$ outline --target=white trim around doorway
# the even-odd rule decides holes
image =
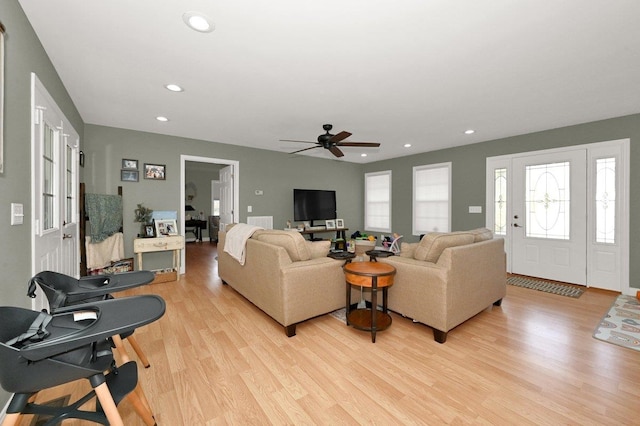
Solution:
[[[239,205],[239,161],[233,160],[206,157],[181,154],[180,159],[180,206],[179,217],[180,223],[184,223],[185,199],[185,176],[186,162],[188,161],[215,164],[229,165],[233,167],[233,191],[234,195],[233,206],[233,221],[238,223]],[[185,250],[182,250],[181,255],[180,270],[180,274],[185,274]],[[184,229],[182,229],[182,235],[184,235]]]

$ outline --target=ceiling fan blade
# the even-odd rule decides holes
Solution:
[[[281,139],[280,141],[287,142],[305,143],[308,143],[317,144],[317,142],[308,141],[296,140]]]
[[[381,143],[365,142],[340,142],[335,145],[340,146],[349,146],[368,147],[379,147]]]
[[[343,157],[344,155],[342,151],[334,145],[333,145],[328,149],[337,157]]]
[[[341,131],[341,132],[333,136],[329,139],[329,142],[336,143],[341,141],[347,138],[352,135],[352,133],[344,131]]]
[[[289,153],[290,154],[294,154],[305,151],[321,147],[320,145],[319,145],[311,147],[307,148],[306,148]]]

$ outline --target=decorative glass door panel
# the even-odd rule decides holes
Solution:
[[[570,166],[569,162],[526,166],[526,229],[526,236],[530,237],[569,240],[570,226]]]

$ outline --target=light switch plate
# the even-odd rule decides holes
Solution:
[[[23,223],[24,217],[23,204],[19,203],[11,203],[11,225],[22,225]]]
[[[482,213],[482,206],[469,206],[469,213]]]

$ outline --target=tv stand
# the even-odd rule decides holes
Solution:
[[[301,234],[305,235],[309,235],[309,241],[315,241],[322,240],[322,238],[315,238],[313,234],[331,233],[336,232],[336,238],[341,238],[346,240],[346,231],[348,231],[348,228],[344,228],[326,229],[327,228],[319,230],[317,229],[312,229],[300,231]]]

